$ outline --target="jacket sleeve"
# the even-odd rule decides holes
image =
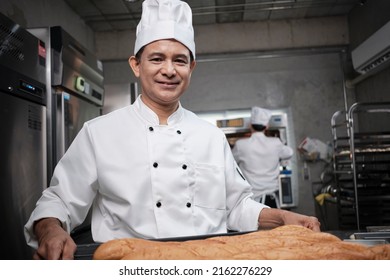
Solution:
[[[34,222],[45,217],[54,217],[59,219],[62,223],[64,229],[69,232],[82,223],[87,215],[96,194],[97,184],[97,177],[95,157],[91,139],[88,130],[88,126],[85,124],[63,157],[56,166],[49,186],[43,193],[24,228],[25,237],[28,245],[37,248],[38,244],[33,229]]]
[[[227,195],[228,229],[238,231],[250,231],[258,229],[258,218],[260,213],[263,208],[268,208],[266,205],[258,203],[252,199],[252,195],[251,187],[248,182],[244,177],[234,158],[228,142],[226,140],[224,145],[225,161],[225,172]]]
[[[279,154],[279,158],[282,160],[286,160],[290,159],[293,155],[294,152],[292,148],[286,145],[285,145],[281,142],[280,141],[281,146]]]

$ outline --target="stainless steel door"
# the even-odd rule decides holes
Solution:
[[[82,127],[85,122],[101,115],[101,107],[86,101],[76,96],[63,91],[57,91],[55,94],[55,108],[53,111],[55,115],[54,121],[55,127],[54,131],[56,139],[53,141],[54,149],[54,164],[56,164],[64,154]]]
[[[26,244],[23,232],[23,228],[35,206],[36,202],[39,198],[46,185],[46,107],[11,95],[8,93],[0,92],[0,118],[2,123],[0,127],[0,204],[1,214],[3,218],[0,233],[1,250],[0,251],[1,259],[31,259],[32,255],[32,251]]]
[[[52,171],[53,173],[55,166],[67,150],[85,122],[101,115],[102,113],[102,107],[89,102],[77,96],[58,89],[54,94],[53,100],[55,101],[53,108],[54,115],[53,120],[54,127],[53,132],[55,136],[53,140],[53,159],[54,167]],[[75,230],[80,229],[89,228],[91,217],[91,213],[90,211],[84,222]]]

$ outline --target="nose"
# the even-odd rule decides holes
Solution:
[[[176,69],[174,63],[171,61],[166,61],[163,65],[161,70],[162,74],[168,76],[168,77],[172,77],[172,76],[176,75]]]

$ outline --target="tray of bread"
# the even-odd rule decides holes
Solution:
[[[321,260],[336,259],[359,260],[390,260],[390,244],[381,244],[369,246],[344,241],[335,235],[324,232],[315,232],[302,226],[286,225],[270,230],[262,230],[253,232],[215,236],[206,238],[178,241],[156,240],[148,240],[133,238],[116,239],[98,245],[93,253],[92,258],[96,260],[217,260]]]
[[[244,231],[240,232],[234,231],[230,231],[227,233],[221,233],[202,235],[184,236],[163,238],[147,239],[146,240],[158,242],[181,242],[193,240],[204,240],[209,238],[226,236],[230,236],[241,235],[249,233],[254,231]],[[76,252],[74,256],[76,260],[88,260],[92,259],[95,251],[102,243],[87,243],[85,244],[78,244]]]

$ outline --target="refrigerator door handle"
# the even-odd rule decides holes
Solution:
[[[63,91],[55,92],[55,102],[56,110],[54,110],[55,114],[55,129],[56,141],[53,141],[55,147],[54,164],[55,166],[64,154],[66,149],[66,135],[65,131],[66,107],[65,101],[70,99],[69,94]]]

